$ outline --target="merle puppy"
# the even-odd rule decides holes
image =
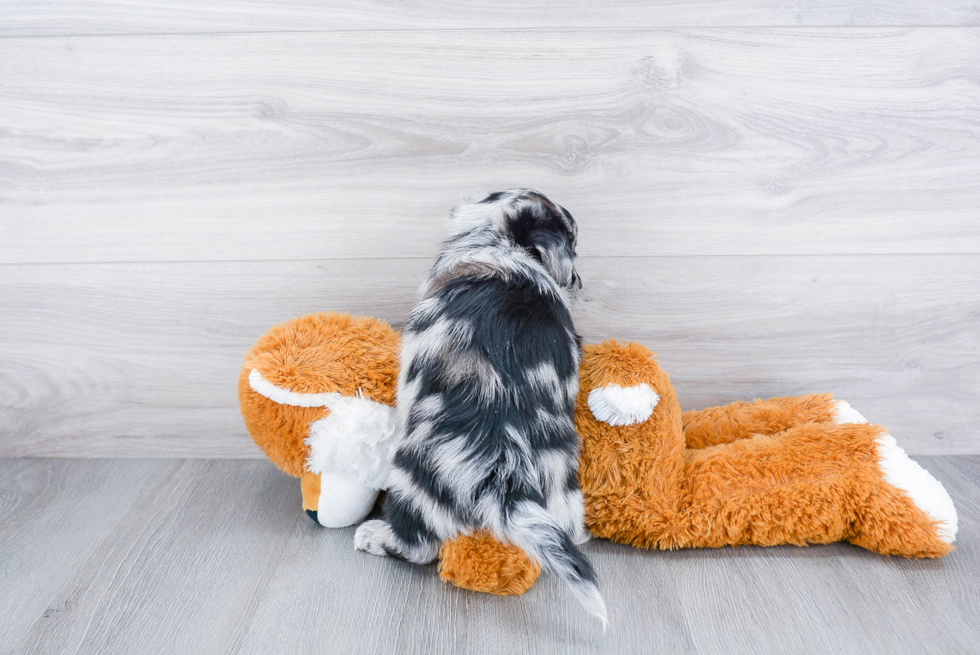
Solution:
[[[355,548],[377,555],[391,555],[420,565],[436,559],[441,542],[476,529],[487,528],[500,540],[516,545],[566,582],[577,599],[606,624],[606,613],[592,565],[574,545],[588,539],[583,522],[583,499],[577,482],[578,440],[573,421],[581,347],[570,316],[568,294],[582,286],[573,265],[578,227],[569,212],[539,192],[525,189],[494,193],[478,203],[465,204],[452,210],[451,233],[421,290],[422,299],[412,311],[402,337],[397,405],[405,432],[393,462],[383,520],[367,521],[356,530]]]

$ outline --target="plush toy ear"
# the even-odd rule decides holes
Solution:
[[[611,384],[593,389],[589,394],[588,399],[589,408],[596,419],[613,426],[623,426],[641,423],[649,419],[660,400],[660,396],[655,392],[649,384],[642,383],[634,386],[625,387],[615,384]]]

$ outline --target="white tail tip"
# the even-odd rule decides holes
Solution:
[[[603,630],[604,634],[609,624],[605,603],[597,587],[590,583],[582,582],[580,583],[571,585],[572,592],[581,605],[590,613],[602,622]]]

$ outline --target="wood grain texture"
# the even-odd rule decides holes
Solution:
[[[690,26],[817,26],[980,25],[980,10],[972,0],[909,0],[905,3],[886,0],[811,0],[788,3],[731,0],[667,1],[609,0],[599,3],[577,0],[559,3],[546,0],[506,0],[483,3],[446,1],[407,4],[390,0],[337,0],[327,3],[312,3],[299,0],[241,0],[222,2],[215,0],[171,0],[149,3],[139,0],[7,0],[0,8],[0,36],[214,32],[244,31],[249,32],[327,30],[478,29],[499,28],[620,28]]]
[[[911,453],[980,453],[980,293],[980,255],[881,256],[583,258],[578,267],[586,285],[574,313],[578,328],[588,342],[613,337],[640,341],[653,349],[672,378],[684,408],[722,404],[739,399],[829,391],[848,400],[873,421],[887,425]],[[245,350],[274,323],[315,311],[336,310],[375,315],[400,326],[429,263],[421,260],[331,260],[316,262],[246,262],[6,266],[0,292],[5,327],[0,333],[0,452],[5,456],[124,456],[262,457],[243,429],[237,406],[236,381]]]
[[[0,232],[0,263],[432,257],[450,207],[462,196],[519,184],[536,186],[560,199],[580,219],[582,255],[917,253],[980,253],[980,30],[972,28],[805,28],[741,29],[342,32],[320,33],[0,39]]]
[[[75,467],[72,483],[77,494],[119,504],[113,495],[126,490],[125,480],[145,475],[149,480],[122,522],[99,523],[97,507],[86,505],[76,520],[92,522],[87,534],[99,536],[95,550],[70,554],[82,563],[69,570],[53,558],[67,552],[63,533],[40,529],[32,541],[13,535],[29,522],[0,513],[0,539],[15,562],[31,558],[37,570],[58,569],[59,575],[4,584],[9,596],[20,598],[33,622],[9,625],[0,652],[198,653],[343,652],[402,653],[770,653],[805,652],[864,653],[972,652],[980,636],[980,620],[975,612],[980,586],[980,456],[918,458],[947,487],[961,513],[957,550],[941,560],[917,561],[884,557],[847,545],[650,552],[595,539],[583,546],[597,568],[612,623],[605,635],[552,577],[546,575],[523,597],[506,598],[474,594],[440,584],[434,567],[418,567],[353,551],[353,529],[324,530],[300,514],[298,484],[262,461],[0,461],[0,498],[26,498],[23,482],[28,467],[33,479],[54,478]],[[30,501],[30,511],[40,525],[58,521],[59,506],[46,500]]]
[[[272,569],[268,564],[278,558],[293,526],[300,520],[310,522],[301,512],[298,486],[267,462],[170,461],[166,473],[155,478],[97,550],[87,557],[63,580],[46,590],[57,613],[37,616],[28,629],[7,644],[20,653],[59,653],[69,642],[80,652],[118,653],[153,652],[166,653],[217,652],[228,647],[249,626],[256,601],[268,583]],[[147,466],[141,461],[130,466]]]
[[[0,470],[0,589],[0,650],[11,647],[35,620],[53,621],[73,605],[74,598],[64,598],[61,604],[53,600],[56,588],[96,553],[103,553],[113,544],[105,542],[146,491],[152,480],[174,466],[170,461],[50,460],[2,460]]]

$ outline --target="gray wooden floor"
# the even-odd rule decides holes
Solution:
[[[553,579],[544,578],[522,598],[503,598],[473,594],[440,584],[434,567],[417,567],[352,551],[352,529],[321,529],[299,511],[299,485],[266,462],[243,460],[0,459],[0,650],[15,653],[315,653],[831,653],[980,653],[980,456],[934,456],[917,458],[948,487],[960,513],[959,548],[939,561],[914,561],[878,556],[848,545],[648,552],[597,540],[585,547],[598,569],[612,623],[606,636]]]

